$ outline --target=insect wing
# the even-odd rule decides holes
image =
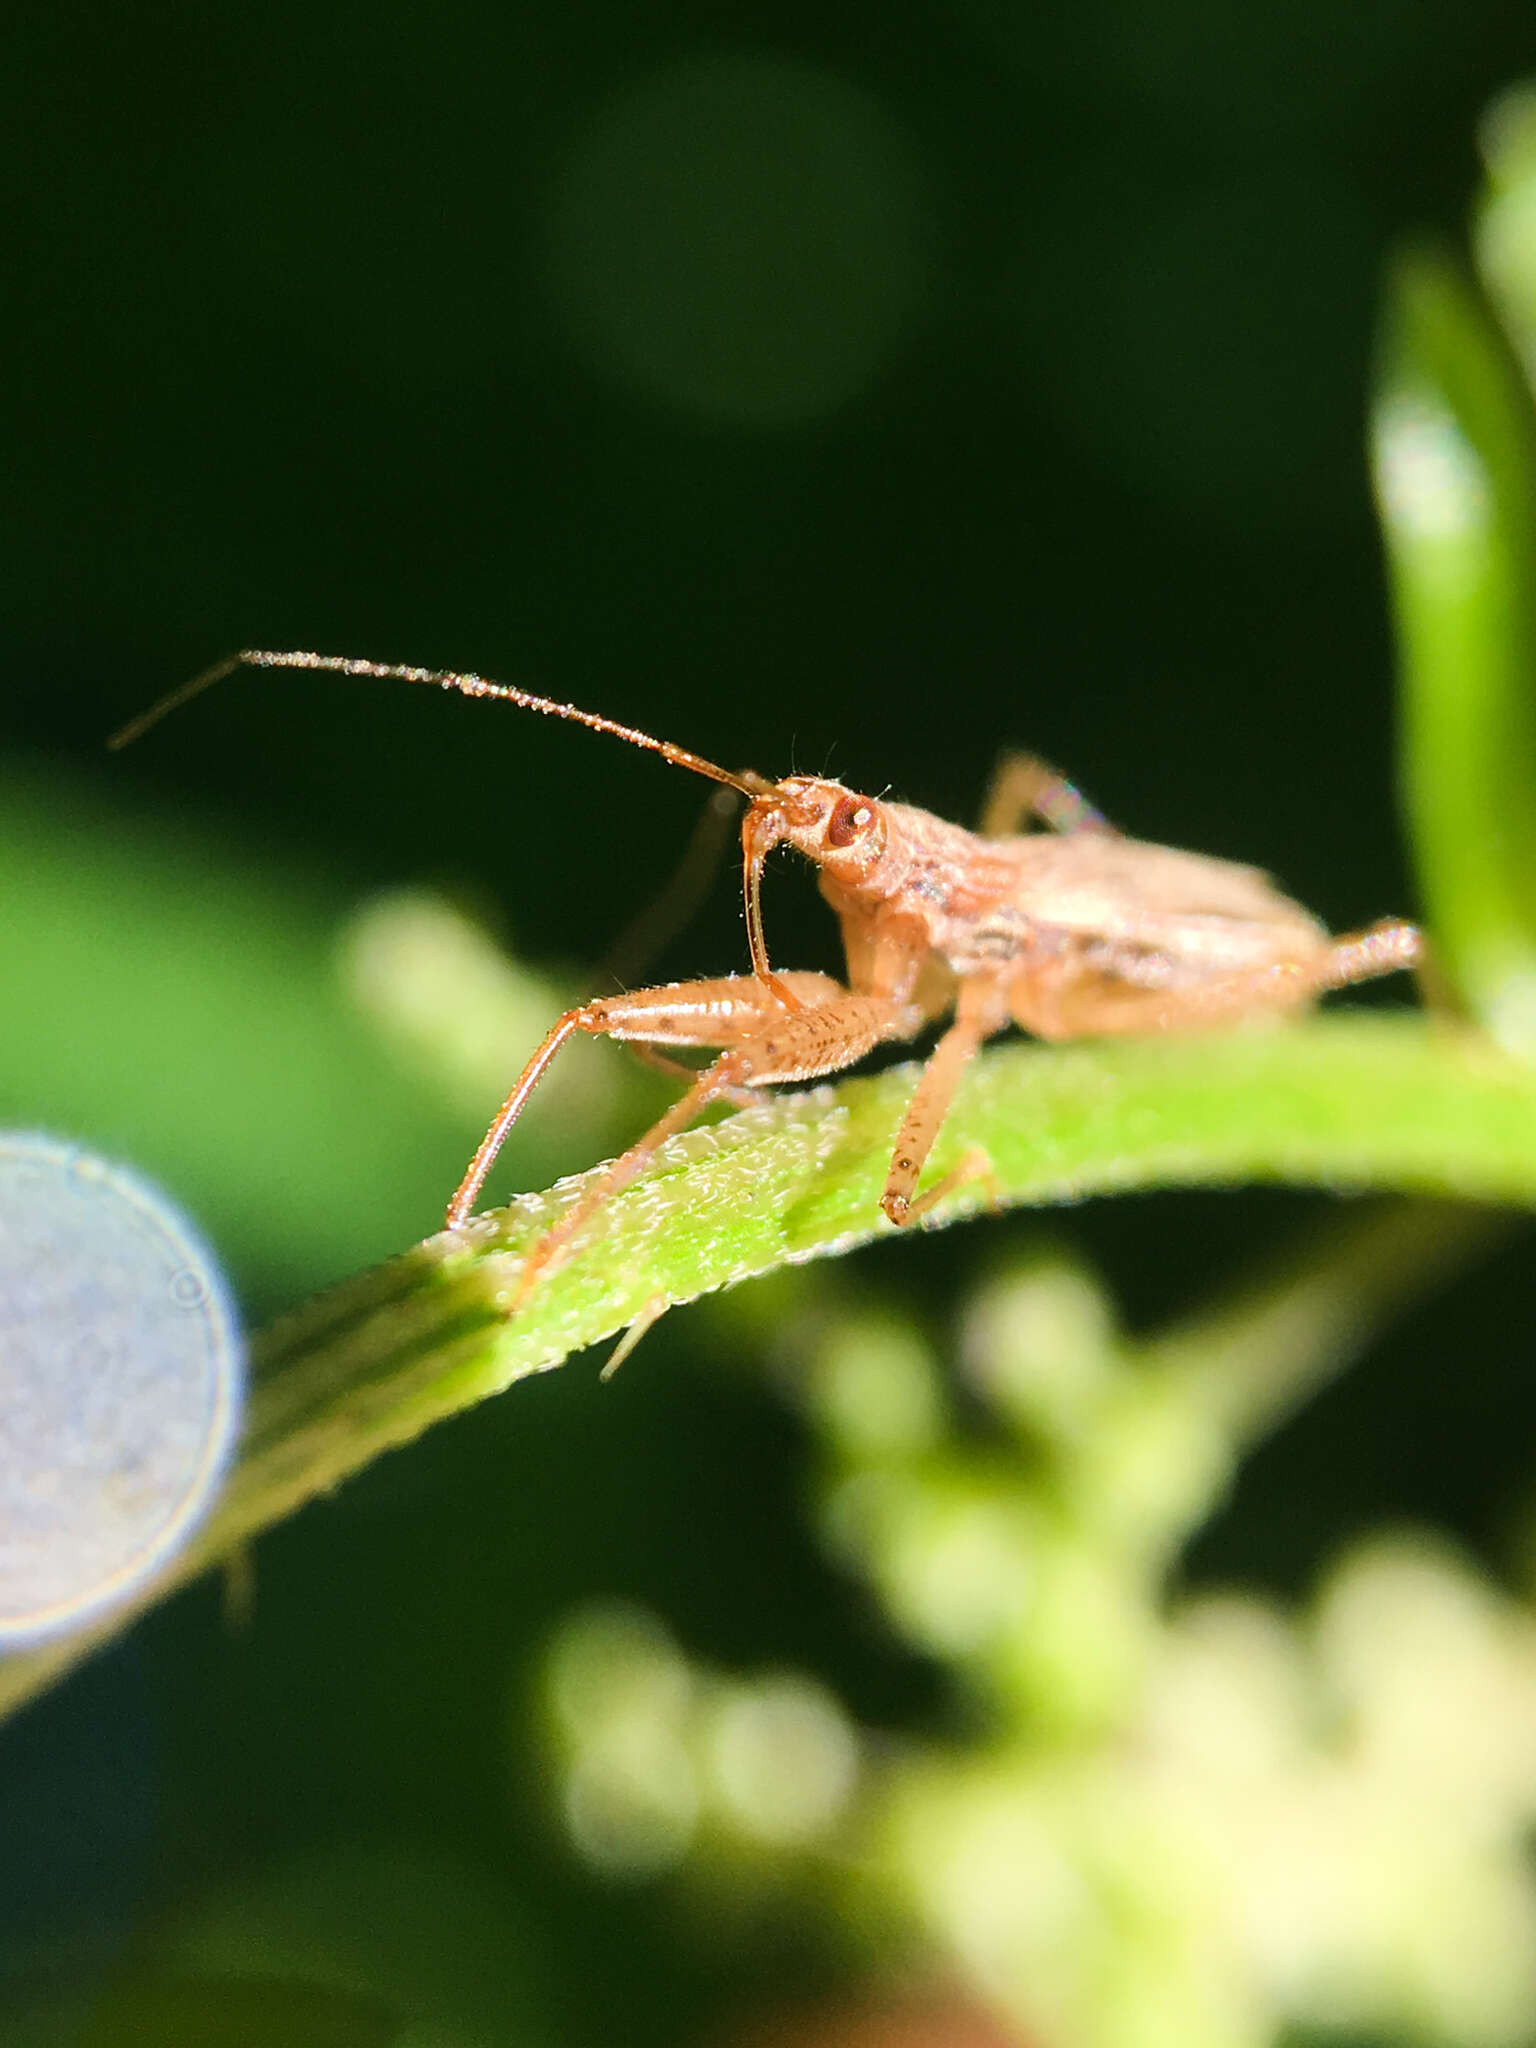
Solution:
[[[1317,920],[1288,898],[1257,868],[1171,848],[1095,834],[1025,841],[1029,857],[1021,865],[1017,903],[1038,926],[1162,959],[1178,980],[1230,973],[1311,952],[1328,936]]]

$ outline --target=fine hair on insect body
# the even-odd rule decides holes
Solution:
[[[450,1229],[468,1221],[498,1151],[556,1052],[577,1033],[632,1042],[669,1069],[668,1053],[703,1050],[715,1055],[703,1068],[674,1067],[689,1083],[670,1110],[601,1173],[526,1256],[517,1300],[564,1258],[591,1216],[645,1170],[662,1144],[714,1104],[749,1101],[772,1084],[809,1082],[846,1070],[878,1046],[912,1040],[930,1024],[951,1017],[926,1060],[896,1132],[879,1207],[894,1225],[915,1222],[960,1185],[992,1178],[986,1155],[974,1150],[925,1188],[918,1185],[963,1070],[984,1040],[1015,1024],[1043,1040],[1200,1030],[1300,1009],[1327,992],[1424,963],[1424,940],[1416,925],[1390,918],[1337,938],[1254,867],[1124,837],[1065,779],[1028,754],[1004,757],[974,830],[914,807],[863,795],[828,777],[739,774],[631,726],[476,674],[296,651],[247,650],[229,657],[161,700],[111,737],[120,747],[213,683],[246,666],[432,684],[467,696],[493,698],[610,734],[737,792],[747,803],[740,830],[749,973],[667,984],[596,999],[564,1011],[532,1054],[482,1140],[446,1210]],[[783,844],[809,858],[841,929],[846,979],[772,966],[759,903],[764,863]]]

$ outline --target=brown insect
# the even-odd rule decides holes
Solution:
[[[598,1178],[527,1256],[518,1299],[561,1258],[592,1214],[644,1171],[662,1144],[714,1103],[750,1100],[770,1084],[812,1081],[849,1068],[879,1044],[910,1040],[943,1014],[955,1013],[927,1060],[898,1130],[879,1206],[894,1225],[912,1223],[963,1182],[991,1177],[989,1161],[975,1151],[919,1193],[919,1181],[962,1071],[983,1041],[1014,1023],[1042,1039],[1193,1030],[1298,1008],[1324,993],[1423,962],[1425,942],[1415,925],[1392,918],[1338,939],[1254,868],[1122,837],[1066,780],[1027,755],[1006,757],[974,833],[913,807],[863,796],[826,777],[734,774],[685,749],[599,715],[470,674],[307,653],[253,650],[234,655],[178,690],[112,737],[119,747],[202,689],[244,665],[421,682],[506,701],[615,735],[739,792],[748,800],[741,831],[750,974],[669,984],[591,1001],[564,1012],[526,1064],[447,1206],[449,1228],[467,1221],[498,1151],[555,1053],[577,1032],[634,1042],[691,1083],[676,1103]],[[765,859],[782,843],[795,847],[818,867],[821,891],[841,923],[848,985],[816,972],[773,970],[759,910]],[[718,1056],[698,1071],[667,1060],[666,1049],[710,1049]]]

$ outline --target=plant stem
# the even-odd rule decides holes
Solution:
[[[786,1264],[832,1255],[890,1231],[876,1208],[895,1128],[914,1081],[909,1067],[776,1101],[669,1142],[646,1177],[604,1208],[576,1252],[511,1315],[521,1258],[583,1187],[578,1179],[484,1216],[324,1294],[257,1340],[245,1438],[216,1512],[155,1585],[82,1635],[0,1660],[0,1712],[30,1695],[155,1600],[426,1426],[620,1331],[644,1315]],[[987,1151],[1005,1202],[1045,1206],[1118,1190],[1267,1181],[1536,1207],[1536,1073],[1473,1035],[1405,1016],[1344,1015],[1275,1028],[1061,1047],[1004,1044],[978,1060],[961,1089],[930,1171],[941,1173],[972,1146]],[[1306,1275],[1283,1278],[1226,1315],[1228,1398],[1250,1432],[1302,1396],[1370,1314],[1470,1251],[1489,1226],[1440,1206],[1373,1223]],[[928,1219],[939,1225],[986,1207],[986,1195],[972,1185]],[[1204,1356],[1217,1356],[1215,1320],[1168,1339]]]

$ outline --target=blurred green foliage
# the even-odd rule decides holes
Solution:
[[[690,1858],[705,1912],[760,1920],[780,1888],[832,1899],[848,1927],[877,1925],[882,1910],[937,1952],[937,1968],[1012,2021],[1019,2036],[1109,2048],[1265,2044],[1289,2021],[1459,2042],[1525,2040],[1536,1970],[1528,1934],[1536,1904],[1524,1843],[1536,1805],[1536,1619],[1440,1545],[1401,1536],[1365,1544],[1342,1558],[1304,1618],[1250,1594],[1169,1595],[1169,1564],[1225,1491],[1246,1430],[1230,1377],[1287,1383],[1306,1352],[1294,1307],[1323,1277],[1291,1273],[1211,1327],[1143,1348],[1125,1343],[1091,1277],[1073,1262],[1043,1258],[987,1287],[970,1305],[958,1352],[991,1426],[966,1425],[942,1387],[939,1360],[909,1328],[867,1311],[828,1315],[810,1342],[806,1393],[822,1448],[820,1521],[831,1553],[870,1587],[899,1634],[949,1669],[969,1714],[962,1727],[894,1744],[855,1729],[808,1680],[782,1672],[730,1678],[697,1668],[646,1614],[595,1607],[568,1620],[550,1650],[550,1690],[568,1826],[588,1861],[617,1875],[651,1874]],[[1399,1283],[1434,1235],[1398,1217],[1354,1235],[1331,1278],[1350,1282],[1385,1259]]]
[[[1095,7],[626,12],[602,6],[196,9],[15,8],[0,25],[0,174],[5,962],[0,1109],[154,1172],[218,1243],[258,1319],[429,1230],[529,1032],[667,874],[699,793],[617,747],[425,694],[248,677],[111,763],[99,737],[224,649],[253,642],[473,663],[771,771],[819,766],[967,817],[1000,746],[1038,746],[1136,832],[1266,864],[1339,928],[1412,903],[1389,815],[1389,654],[1361,426],[1383,256],[1406,231],[1460,235],[1481,108],[1536,61],[1529,11],[1501,4]],[[1053,1267],[1074,1336],[1055,1375],[946,1398],[934,1369],[1013,1287],[1017,1219],[875,1252],[826,1279],[789,1273],[668,1321],[600,1398],[585,1373],[538,1379],[366,1473],[262,1542],[241,1625],[195,1589],[9,1724],[0,1745],[0,2039],[23,2044],[183,2038],[542,2043],[700,2040],[849,1980],[947,1964],[999,2009],[1067,2042],[1146,2020],[1199,1935],[1177,2039],[1270,2040],[1276,2016],[1450,2042],[1515,2040],[1523,1877],[1507,1852],[1527,1792],[1500,1739],[1527,1713],[1528,1261],[1512,1253],[1413,1323],[1243,1462],[1207,1391],[1099,1444],[1100,1407],[1144,1393],[1098,1284]],[[1523,1046],[1525,662],[1520,358],[1529,359],[1529,124],[1509,97],[1489,117],[1475,279],[1420,256],[1392,301],[1384,425],[1408,380],[1446,475],[1494,511],[1504,612],[1460,641],[1386,496],[1408,701],[1414,849],[1449,971],[1509,1045]],[[595,1611],[658,1644],[686,1725],[652,1780],[692,1805],[679,1881],[594,1876],[564,1830],[574,1728],[552,1705],[544,1650]],[[1133,1330],[1178,1321],[1296,1202],[1274,1194],[1098,1204],[1073,1215]],[[585,1166],[661,1099],[580,1049],[578,1077],[505,1162],[508,1187]],[[738,906],[729,875],[659,973],[739,967]],[[780,958],[831,964],[821,906],[776,875],[767,912]],[[1347,1895],[1331,1953],[1296,1904],[1388,1852],[1405,1884]],[[1064,1903],[1076,1912],[1030,2007],[996,1965]],[[1106,1499],[1162,1502],[1163,1549],[1105,1555]],[[1357,1541],[1409,1515],[1453,1528],[1469,1555]],[[1027,1553],[1059,1566],[1048,1628],[998,1563]],[[1224,1856],[1227,1903],[1293,1943],[1257,1951],[1204,1906]],[[1164,1807],[1127,1804],[1127,1730],[1163,1773]],[[801,1418],[746,1369],[764,1355],[822,1395]],[[830,1571],[802,1512],[806,1456],[824,1460]],[[412,980],[454,991],[449,1024],[378,998]],[[1130,1470],[1083,1502],[1066,1482],[1119,1442]],[[953,1870],[980,1872],[999,1919],[954,1910]],[[1233,1740],[1248,1729],[1261,1757],[1218,1813]],[[1383,1612],[1407,1649],[1359,1662]],[[1286,1864],[1259,1808],[1299,1815]]]

